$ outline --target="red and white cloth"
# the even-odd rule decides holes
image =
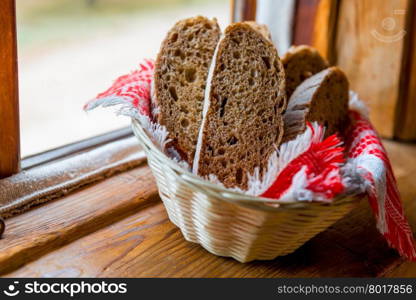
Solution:
[[[342,140],[334,135],[323,140],[324,128],[317,124],[308,124],[307,130],[294,141],[282,145],[280,149],[279,164],[275,177],[261,196],[276,199],[277,203],[293,198],[299,201],[317,201],[330,202],[337,196],[350,192],[359,192],[366,193],[377,222],[378,229],[383,234],[390,246],[394,248],[404,257],[410,260],[416,261],[416,248],[411,229],[405,217],[396,183],[389,159],[380,139],[363,111],[363,105],[353,93],[350,105],[350,115],[352,123],[350,130],[346,135],[345,147],[342,147]],[[84,109],[88,111],[100,106],[104,107],[116,105],[120,105],[119,114],[125,115],[138,119],[159,136],[159,145],[163,147],[167,134],[166,130],[152,121],[151,87],[155,63],[151,60],[146,60],[139,65],[139,69],[118,78],[110,88],[86,104]]]
[[[351,170],[360,174],[365,182],[365,187],[371,207],[376,218],[378,230],[383,234],[390,246],[394,248],[403,256],[412,261],[416,261],[416,249],[412,231],[405,216],[399,193],[393,171],[386,151],[382,144],[378,135],[368,119],[363,115],[356,111],[350,111],[350,116],[353,123],[351,130],[347,136],[347,155],[348,159],[347,166]]]
[[[99,94],[84,106],[84,110],[87,111],[91,110],[99,106],[104,107],[118,105],[122,108],[117,113],[133,117],[138,114],[151,117],[151,105],[150,101],[151,97],[151,87],[154,71],[154,60],[147,59],[140,63],[138,69],[133,71],[129,74],[124,75],[117,78],[111,87],[104,92]]]
[[[306,131],[294,140],[282,145],[280,149],[280,155],[282,158],[279,162],[279,171],[274,182],[260,196],[268,198],[277,199],[282,202],[287,200],[331,202],[336,196],[342,193],[345,189],[341,174],[341,166],[345,163],[344,148],[339,137],[333,135],[323,140],[325,129],[316,123],[312,124],[308,122]]]

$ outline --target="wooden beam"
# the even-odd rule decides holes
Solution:
[[[256,19],[256,7],[257,1],[255,0],[232,0],[231,3],[231,22],[251,21],[255,21]]]
[[[15,0],[3,0],[0,6],[0,91],[0,179],[9,176],[19,171],[20,149],[19,124],[18,89],[17,60],[16,30],[15,19]]]
[[[336,56],[335,45],[338,23],[339,8],[341,0],[320,0],[319,3],[316,14],[315,21],[313,28],[313,39],[312,44],[333,66],[336,62]]]
[[[396,111],[394,134],[394,137],[401,140],[410,141],[416,141],[416,1],[409,1],[407,11],[406,32],[403,55],[401,79],[399,94],[399,99]]]
[[[296,5],[293,24],[293,30],[292,45],[312,45],[313,39],[314,28],[315,20],[319,4],[322,0],[297,0]]]

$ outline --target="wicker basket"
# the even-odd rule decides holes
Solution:
[[[217,185],[204,180],[185,170],[176,163],[170,159],[155,146],[137,121],[133,121],[133,130],[147,155],[149,165],[156,179],[159,192],[171,221],[180,228],[186,240],[202,245],[208,251],[216,255],[230,257],[242,262],[248,262],[254,260],[270,260],[291,253],[317,234],[323,231],[357,206],[363,196],[352,195],[339,198],[328,204],[313,202],[288,202],[276,204],[273,200],[245,195],[241,193],[230,191]]]

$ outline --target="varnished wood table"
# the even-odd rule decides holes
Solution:
[[[73,193],[65,197],[33,209],[21,215],[6,220],[7,230],[0,242],[0,274],[6,277],[209,277],[388,277],[416,277],[416,263],[406,262],[390,249],[377,231],[368,204],[364,203],[347,216],[314,238],[292,254],[269,261],[260,261],[242,264],[232,259],[214,256],[198,245],[186,242],[178,229],[169,220],[157,193],[157,189],[149,168],[145,164],[136,169],[117,175]],[[385,141],[398,181],[406,212],[414,232],[416,231],[416,145]]]

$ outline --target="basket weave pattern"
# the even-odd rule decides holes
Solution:
[[[152,142],[137,121],[133,121],[133,129],[148,158],[148,163],[156,179],[160,195],[170,219],[181,231],[186,240],[202,245],[205,249],[214,254],[221,256],[232,257],[241,262],[246,262],[254,260],[270,260],[291,253],[317,234],[323,231],[352,210],[361,201],[359,196],[350,196],[337,199],[331,204],[296,202],[273,205],[273,200],[250,196],[228,190],[219,186],[208,182],[183,169],[159,150]]]

